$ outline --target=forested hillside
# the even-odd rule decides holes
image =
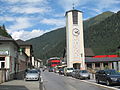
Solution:
[[[91,18],[88,20],[84,21],[84,28],[85,48],[92,48],[94,50],[95,54],[108,54],[115,53],[117,46],[119,46],[120,45],[119,41],[120,41],[119,35],[120,37],[120,16],[119,12],[116,14],[115,14],[111,12],[105,12],[95,17]],[[63,55],[63,51],[66,46],[66,40],[65,36],[66,36],[65,28],[59,28],[61,29],[54,30],[39,37],[32,39],[28,40],[27,42],[31,43],[33,45],[34,53],[35,56],[41,59],[43,59],[45,60],[51,57],[58,56],[58,57],[62,57]]]
[[[84,30],[88,30],[86,29],[91,26],[99,23],[109,17],[114,14],[114,12],[106,11],[108,12],[104,12],[94,17],[84,21]]]
[[[120,37],[119,39],[120,35],[120,10],[119,12],[115,14],[110,17],[109,17],[103,21],[98,24],[92,26],[88,28],[87,27],[88,31],[85,31],[85,47],[90,47],[94,49],[96,55],[97,54],[112,54],[116,53],[117,48],[120,44]]]
[[[41,59],[47,59],[51,57],[57,57],[55,56],[59,57],[63,55],[63,53],[65,46],[65,28],[59,28],[59,29],[49,32],[41,36],[27,41],[28,42],[32,44],[33,45],[34,53],[35,56]]]

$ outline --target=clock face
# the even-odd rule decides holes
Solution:
[[[79,29],[75,28],[73,30],[73,35],[78,36],[80,33]]]

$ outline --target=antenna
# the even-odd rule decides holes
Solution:
[[[72,5],[73,5],[73,9],[74,11],[75,7],[74,1]]]

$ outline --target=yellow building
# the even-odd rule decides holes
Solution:
[[[33,49],[32,45],[24,41],[19,39],[20,40],[16,40],[17,43],[20,47],[19,51],[22,51],[26,53],[29,58],[28,63],[28,67],[31,68],[32,66],[32,59],[33,53]],[[21,52],[21,54],[22,54],[22,53]]]

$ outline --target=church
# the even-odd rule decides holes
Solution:
[[[67,45],[63,56],[65,62],[67,62],[67,67],[78,69],[84,70],[85,69],[93,69],[95,70],[108,68],[110,69],[114,69],[120,71],[120,57],[117,55],[99,55],[95,56],[95,55],[91,48],[84,48],[84,40],[83,25],[82,12],[78,10],[72,9],[74,10],[67,11],[66,14],[66,45]]]

